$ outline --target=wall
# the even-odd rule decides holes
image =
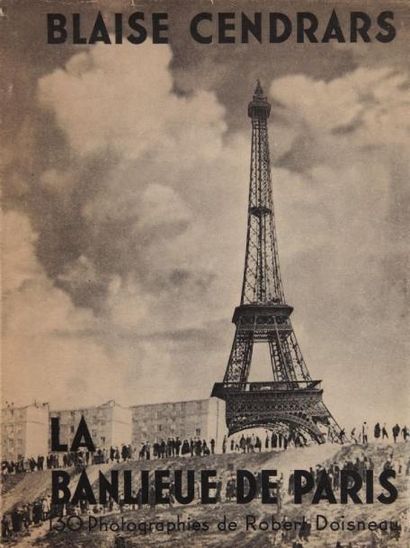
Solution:
[[[133,445],[138,448],[146,441],[152,442],[178,437],[182,439],[200,438],[208,441],[212,438],[217,439],[222,443],[224,428],[224,411],[223,402],[214,398],[197,400],[136,406],[132,407],[133,433],[132,432]]]
[[[112,431],[111,438],[111,442],[113,446],[120,446],[123,444],[127,444],[127,445],[132,443],[132,410],[129,408],[125,408],[118,405],[112,408],[112,421],[111,425]]]
[[[29,458],[47,454],[48,450],[48,441],[49,411],[48,404],[33,404],[28,406],[19,408],[9,407],[2,409],[2,459],[7,460],[17,460],[18,457]]]

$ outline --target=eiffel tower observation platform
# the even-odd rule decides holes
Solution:
[[[319,397],[323,393],[320,380],[310,380],[308,381],[291,381],[273,382],[269,381],[249,382],[225,382],[215,383],[211,395],[213,397],[218,397],[222,399],[226,399],[227,395],[232,393],[239,392],[242,394],[248,392],[252,393],[257,392],[266,392],[280,396],[284,392],[292,391],[295,393],[302,390],[305,393],[318,393]]]
[[[228,430],[230,435],[242,430],[250,428],[263,428],[273,430],[285,426],[287,430],[306,434],[319,443],[323,441],[323,434],[318,425],[320,424],[329,427],[331,423],[329,413],[322,401],[321,381],[315,380],[308,381],[262,382],[248,382],[244,383],[228,382],[215,383],[211,395],[226,401],[226,419]]]

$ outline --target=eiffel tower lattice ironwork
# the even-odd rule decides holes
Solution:
[[[246,253],[241,299],[241,304],[234,310],[233,321],[237,328],[223,382],[214,384],[212,395],[226,400],[226,422],[230,434],[249,428],[262,427],[283,432],[290,437],[311,439],[319,443],[324,440],[326,433],[336,439],[341,439],[343,433],[322,400],[321,381],[312,379],[306,365],[293,330],[290,318],[293,308],[286,303],[279,266],[278,252],[272,194],[270,159],[267,122],[271,108],[258,81],[253,97],[248,107],[248,114],[252,122],[252,139]],[[265,382],[248,382],[254,343],[266,343],[269,347],[273,381]]]

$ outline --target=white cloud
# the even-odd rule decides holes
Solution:
[[[4,215],[3,224],[3,240],[4,242],[2,250],[2,280],[3,294],[7,295],[8,292],[17,290],[21,288],[25,281],[36,275],[41,271],[40,267],[36,261],[33,251],[33,244],[36,240],[36,236],[32,231],[28,219],[13,211],[11,211]]]
[[[170,325],[184,327],[208,321],[210,311],[216,318],[226,314],[226,305],[233,302],[231,276],[242,264],[242,258],[232,259],[232,246],[245,235],[244,222],[246,209],[248,161],[248,143],[241,135],[224,144],[225,123],[224,110],[213,93],[200,90],[190,97],[177,97],[172,91],[172,80],[168,65],[171,59],[169,49],[147,45],[137,49],[124,45],[107,55],[105,49],[99,46],[73,57],[64,68],[42,78],[39,83],[39,102],[54,112],[58,123],[67,136],[73,150],[82,158],[106,150],[115,153],[115,161],[100,178],[95,192],[82,203],[82,217],[89,227],[92,239],[88,255],[80,261],[111,263],[112,276],[120,276],[115,296],[110,291],[106,304],[107,311],[113,319],[128,299],[135,299],[135,306],[126,314],[120,312],[122,326],[125,316],[135,328],[135,318],[142,317],[138,309],[147,300],[155,314],[148,325],[167,331]],[[106,242],[102,258],[92,255],[97,243]],[[158,288],[152,289],[140,277],[157,280]],[[174,276],[183,278],[181,287],[172,283]],[[59,179],[54,172],[43,178],[47,181]],[[73,264],[69,271],[85,270]],[[64,200],[64,188],[56,184],[52,188],[60,188]],[[114,239],[112,230],[119,230],[118,238]],[[71,192],[72,186],[68,181],[66,193]],[[237,214],[238,210],[243,211],[242,219]],[[146,329],[146,318],[140,328]],[[241,279],[237,273],[238,287]]]
[[[202,92],[190,99],[178,98],[172,91],[172,78],[168,68],[171,58],[170,47],[154,47],[148,42],[136,48],[129,44],[113,45],[108,49],[98,46],[88,52],[75,55],[69,60],[64,69],[59,69],[39,80],[39,98],[41,103],[55,113],[59,125],[64,129],[73,149],[81,156],[109,149],[132,158],[138,158],[149,149],[156,147],[164,161],[172,160],[174,154],[178,153],[180,161],[190,162],[197,146],[206,144],[206,153],[212,156],[219,143],[213,140],[224,126],[221,114],[223,110],[212,93]]]
[[[390,417],[397,412],[397,404],[387,409],[380,404],[394,400],[405,405],[409,379],[405,363],[406,317],[408,322],[409,313],[405,290],[406,268],[405,236],[401,217],[408,196],[406,174],[410,171],[408,107],[410,100],[407,74],[398,74],[386,68],[370,69],[362,68],[329,82],[317,81],[303,75],[283,77],[272,82],[271,95],[282,103],[281,117],[273,127],[277,140],[283,132],[287,145],[283,158],[290,166],[273,169],[278,220],[281,256],[285,258],[285,286],[291,289],[292,304],[298,304],[295,315],[300,322],[308,318],[301,334],[301,339],[314,375],[329,379],[327,394],[334,397],[336,414],[347,421],[352,420],[351,411],[344,405],[354,395],[369,406],[377,399],[379,403],[379,413]],[[355,381],[349,382],[333,382],[338,377]],[[384,392],[383,403],[377,396]]]
[[[74,306],[65,292],[53,286],[36,258],[33,247],[37,237],[31,228],[27,217],[19,213],[9,212],[4,215],[5,245],[3,258],[7,268],[5,279],[7,286],[4,301],[3,343],[2,348],[3,370],[2,395],[4,400],[12,401],[17,405],[23,405],[33,400],[49,401],[54,407],[72,407],[102,402],[112,398],[125,403],[132,403],[143,400],[148,394],[148,401],[154,397],[153,386],[160,386],[165,368],[169,367],[170,356],[153,342],[139,342],[131,347],[112,348],[92,332],[97,331],[103,332],[103,327],[89,311]],[[130,321],[124,320],[122,326],[118,302],[113,304],[116,326],[132,328]],[[121,305],[124,315],[136,302],[129,299]],[[170,381],[169,386],[171,391],[174,384]]]
[[[7,291],[4,295],[4,331],[2,357],[4,362],[3,373],[3,395],[7,400],[22,403],[26,403],[34,398],[48,400],[50,396],[57,402],[60,398],[67,403],[72,397],[68,395],[67,387],[78,383],[78,393],[80,400],[86,391],[88,396],[92,396],[92,376],[84,375],[90,358],[97,362],[102,371],[108,365],[104,355],[95,344],[82,340],[81,331],[92,326],[94,320],[90,312],[75,308],[66,294],[54,286],[43,270],[34,253],[34,246],[37,236],[32,230],[26,216],[15,212],[7,212],[4,217],[5,245],[3,258],[5,267],[5,279]]]

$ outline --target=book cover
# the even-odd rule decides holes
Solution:
[[[2,423],[1,427],[2,543],[6,546],[147,547],[409,547],[410,410],[408,261],[410,122],[408,1],[248,0],[128,0],[4,0],[0,2],[3,218],[2,282]]]

